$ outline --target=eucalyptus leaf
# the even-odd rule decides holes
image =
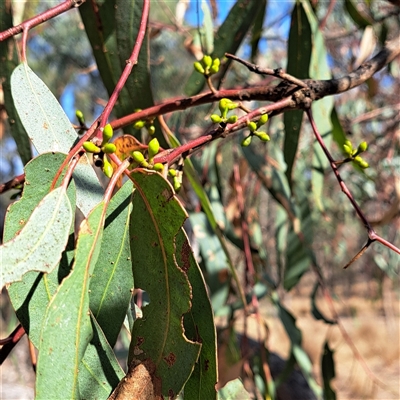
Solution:
[[[59,152],[68,153],[77,141],[78,137],[72,125],[54,96],[42,81],[30,68],[25,62],[17,66],[11,75],[11,89],[16,109],[29,137],[39,154],[50,152]],[[103,189],[86,155],[82,155],[73,173],[77,188],[77,205],[85,215],[97,204],[101,201],[103,194]]]
[[[133,183],[129,179],[118,192],[112,198],[107,208],[104,230],[100,253],[90,283],[90,308],[107,339],[109,344],[114,347],[130,303],[133,281],[130,255],[129,220],[132,209],[131,199],[133,192]]]
[[[29,271],[36,271],[50,273],[58,264],[67,242],[72,222],[72,209],[65,188],[60,187],[52,191],[44,198],[33,212],[26,224],[16,237],[0,246],[0,257],[2,264],[0,279],[0,285],[1,289],[5,284],[20,280],[25,273]]]
[[[13,282],[8,288],[8,293],[19,320],[23,326],[33,344],[38,348],[41,326],[48,303],[63,278],[69,273],[74,255],[75,242],[74,237],[74,224],[71,225],[68,242],[58,267],[48,274],[39,273],[35,271],[28,272],[22,277],[22,281]],[[5,218],[4,235],[4,241],[11,240],[26,224],[34,210],[49,192],[55,174],[64,160],[66,156],[60,153],[45,153],[30,161],[25,167],[25,181],[21,199],[10,205]],[[72,180],[67,191],[72,210],[75,210],[75,186]],[[60,184],[64,176],[64,172],[57,183]]]
[[[78,377],[80,365],[87,347],[94,336],[89,314],[89,285],[91,276],[100,251],[100,246],[104,223],[105,205],[102,201],[96,206],[82,223],[79,231],[76,249],[75,260],[71,273],[64,279],[49,303],[43,323],[39,347],[39,353],[37,366],[36,399],[60,398],[79,399]]]
[[[182,317],[191,309],[191,286],[185,271],[177,265],[175,254],[175,239],[180,230],[187,215],[175,196],[172,187],[160,174],[139,170],[130,174],[136,188],[133,199],[133,209],[130,221],[130,228],[132,263],[135,287],[145,290],[151,302],[143,308],[143,317],[136,320],[133,326],[129,357],[129,365],[133,361],[141,363],[148,359],[156,367],[156,375],[161,379],[163,395],[173,397],[180,393],[193,370],[201,349],[201,345],[185,337],[182,326]]]

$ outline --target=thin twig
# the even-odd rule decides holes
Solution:
[[[246,61],[232,54],[226,53],[225,54],[226,57],[234,60],[246,66],[249,70],[258,74],[275,76],[276,77],[294,84],[298,86],[303,88],[307,88],[309,86],[305,82],[299,79],[294,77],[291,75],[284,72],[282,68],[273,69],[267,68],[263,68],[259,66]]]
[[[319,144],[324,152],[326,156],[329,161],[331,168],[335,175],[343,192],[349,199],[358,216],[361,220],[364,226],[367,231],[369,239],[367,243],[363,248],[350,262],[346,264],[345,269],[354,261],[359,258],[359,257],[372,242],[378,241],[387,247],[399,254],[400,254],[400,249],[391,243],[379,236],[374,230],[354,198],[350,191],[347,187],[340,174],[336,163],[326,146],[322,137],[320,134],[313,118],[311,108],[308,108],[306,112],[312,127],[315,136]]]
[[[62,171],[74,155],[78,153],[81,150],[83,143],[89,140],[103,129],[115,104],[118,99],[119,95],[127,80],[133,68],[138,63],[138,57],[146,31],[149,11],[149,0],[144,0],[139,32],[130,58],[127,60],[126,65],[107,104],[102,113],[93,123],[88,130],[71,150],[67,156],[66,160],[62,164],[53,181],[56,182]]]
[[[7,343],[3,345],[3,346],[0,350],[0,365],[1,365],[15,346],[25,334],[25,330],[20,323],[15,329],[8,337],[12,339],[11,340],[7,340]]]
[[[5,183],[0,185],[0,194],[1,194],[7,191],[15,188],[20,185],[22,185],[25,181],[25,174],[22,174],[15,177],[9,181]]]
[[[0,42],[18,34],[24,31],[27,31],[73,8],[78,7],[83,4],[87,0],[67,0],[62,3],[47,10],[27,20],[16,26],[10,28],[0,33]]]

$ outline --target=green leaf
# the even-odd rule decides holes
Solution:
[[[303,2],[296,2],[291,17],[291,26],[289,34],[288,47],[288,55],[287,72],[297,78],[302,79],[308,78],[312,47],[312,34],[310,25],[306,14],[304,8]],[[301,128],[303,113],[302,109],[284,113],[285,135],[283,152],[287,166],[286,175],[288,179],[290,186],[292,185],[292,171],[295,160]]]
[[[197,342],[202,343],[201,351],[193,372],[185,386],[184,391],[184,398],[189,400],[216,399],[216,394],[215,385],[217,382],[217,362],[216,335],[213,314],[209,297],[207,291],[207,287],[200,269],[195,259],[184,230],[180,230],[176,238],[176,259],[177,263],[186,273],[192,288],[192,307],[189,313],[185,315],[184,319],[185,335],[191,340]]]
[[[338,145],[339,148],[346,157],[347,155],[343,148],[343,146],[347,140],[345,132],[342,126],[338,116],[335,108],[332,108],[331,117],[332,131],[332,135],[334,140]]]
[[[215,35],[214,42],[214,50],[211,55],[213,59],[224,57],[225,52],[235,54],[250,28],[254,22],[254,16],[257,15],[262,5],[262,1],[258,0],[237,0],[235,4],[231,9],[227,17],[220,27]],[[206,82],[204,77],[194,70],[185,87],[185,93],[189,96],[197,95],[203,88]],[[221,81],[226,73],[231,61],[229,60],[222,64],[218,76]]]
[[[335,377],[335,368],[333,356],[333,352],[330,348],[328,342],[325,342],[321,365],[323,381],[324,385],[324,400],[336,400],[336,394],[331,386],[331,382]]]
[[[87,219],[82,222],[78,236],[74,264],[71,272],[61,283],[48,306],[42,327],[37,368],[36,399],[61,398],[75,399],[79,398],[78,376],[80,365],[87,347],[93,336],[93,331],[89,314],[89,295],[88,291],[91,276],[100,251],[100,246],[104,223],[105,203],[101,202],[91,211]]]
[[[284,273],[284,280],[283,285],[286,290],[292,289],[298,282],[302,276],[309,268],[312,262],[311,255],[309,247],[313,241],[312,239],[313,235],[312,229],[313,223],[307,196],[307,190],[299,186],[296,192],[297,203],[299,207],[297,214],[300,218],[294,222],[301,225],[297,227],[292,223],[291,225],[286,240],[287,243],[285,255],[286,261],[286,267]]]
[[[8,292],[18,318],[33,344],[38,347],[41,327],[47,305],[60,282],[69,272],[71,266],[74,250],[74,226],[72,225],[67,247],[61,258],[60,265],[49,274],[38,273],[34,271],[29,272],[24,275],[21,282],[15,282],[9,286]],[[4,241],[10,240],[24,227],[33,211],[48,193],[54,176],[66,156],[60,153],[48,153],[35,158],[25,166],[25,183],[21,199],[9,206],[5,219],[4,234]],[[75,187],[72,180],[67,191],[72,210],[75,210]],[[65,173],[63,173],[57,183],[60,183]]]
[[[11,88],[15,106],[31,141],[36,149],[40,154],[48,152],[61,152],[68,153],[75,143],[78,137],[73,127],[56,99],[47,87],[26,63],[22,63],[13,72],[11,78]],[[85,154],[80,160],[74,171],[73,175],[77,188],[77,205],[85,215],[97,204],[102,200],[103,190],[95,172],[91,166]]]
[[[273,197],[286,211],[292,220],[295,218],[295,208],[291,198],[291,191],[289,186],[287,177],[285,176],[284,169],[285,167],[283,162],[279,163],[281,168],[275,168],[268,163],[263,155],[257,152],[257,146],[253,145],[241,148],[246,159],[250,166],[261,181],[263,185],[270,193]],[[277,159],[281,159],[282,155],[281,151],[278,147],[271,143],[271,145],[268,145],[271,152],[271,157]]]
[[[328,53],[326,49],[322,33],[319,29],[319,23],[308,1],[304,1],[303,4],[312,32],[313,44],[310,65],[310,78],[318,80],[327,80],[332,78],[331,71],[328,62]],[[325,177],[323,172],[330,166],[327,158],[318,142],[316,140],[314,143],[313,163],[312,178],[312,192],[317,206],[320,210],[324,209],[322,198]],[[332,130],[331,115],[334,104],[334,100],[332,96],[328,96],[312,104],[312,108],[313,116],[319,131],[323,138],[326,146],[329,148],[331,144],[332,134]]]
[[[86,31],[101,78],[110,97],[120,77],[122,72],[117,45],[115,12],[116,14],[116,0],[98,0],[95,7],[89,2],[85,2],[78,8]],[[133,112],[134,108],[128,91],[125,86],[119,95],[118,100],[114,108],[115,115],[119,118]],[[124,131],[131,134],[135,133],[134,127],[125,127]]]
[[[261,4],[262,3],[260,11],[256,14],[254,23],[252,31],[251,46],[251,62],[255,63],[259,52],[258,47],[262,34],[263,28],[263,24],[266,17],[267,5],[268,4],[267,0],[260,0]]]
[[[203,12],[204,16],[203,22],[202,33],[203,33],[202,38],[205,38],[203,43],[205,54],[212,54],[214,47],[214,32],[213,21],[210,8],[208,4],[205,0],[202,0],[201,4],[201,8]]]
[[[355,2],[351,0],[345,0],[345,7],[350,16],[353,21],[358,27],[363,29],[364,28],[369,25],[370,25],[374,22],[369,16],[364,13],[359,12]]]
[[[211,295],[211,299],[213,308],[216,313],[226,304],[228,294],[229,294],[230,279],[228,279],[228,260],[220,241],[213,231],[204,213],[200,212],[198,213],[191,213],[189,218],[194,234],[199,245],[201,256],[207,272],[207,281]]]
[[[112,198],[107,208],[104,230],[99,259],[96,264],[90,284],[90,309],[104,333],[110,345],[114,347],[128,308],[131,297],[130,291],[133,287],[133,278],[130,257],[131,259],[129,232],[129,219],[132,208],[131,198],[133,193],[133,186],[131,181],[127,181],[119,191]]]
[[[78,376],[79,386],[80,398],[85,399],[96,399],[107,398],[120,381],[125,376],[124,372],[119,364],[117,359],[101,328],[93,316],[91,320],[93,332],[93,337],[86,350]]]
[[[318,385],[312,375],[312,365],[309,358],[305,352],[301,347],[301,343],[302,335],[300,330],[296,326],[295,321],[296,321],[292,314],[288,311],[282,306],[276,293],[273,293],[272,299],[276,306],[277,307],[279,316],[290,339],[292,347],[291,351],[305,378],[308,384],[319,399],[322,394],[322,390]]]
[[[241,380],[238,378],[229,382],[222,388],[218,390],[218,400],[234,400],[238,399],[243,400],[249,400],[252,398],[249,393],[245,389]]]
[[[174,195],[171,185],[159,174],[138,170],[130,175],[136,187],[133,199],[133,210],[130,221],[132,264],[135,286],[146,291],[150,298],[150,303],[143,308],[143,317],[135,321],[132,332],[132,338],[129,355],[129,362],[149,360],[156,366],[156,374],[161,380],[163,395],[172,397],[179,394],[192,372],[202,345],[188,340],[184,335],[182,324],[183,315],[189,311],[191,306],[191,287],[185,272],[177,265],[175,257],[175,239],[186,217],[186,213]]]
[[[11,93],[10,79],[12,72],[19,62],[18,57],[18,52],[16,46],[15,38],[12,37],[8,39],[0,42],[0,81],[2,82],[2,86],[4,97],[4,106],[7,113],[8,119],[10,126],[10,132],[16,143],[19,154],[24,165],[32,158],[30,141],[15,108]],[[0,14],[0,32],[2,32],[13,26],[12,15],[12,9],[11,2],[4,0],[0,0],[0,8],[2,11]]]
[[[58,265],[67,242],[72,221],[72,209],[65,189],[60,187],[52,191],[44,198],[33,212],[28,221],[16,237],[0,246],[0,257],[2,264],[0,279],[0,287],[2,288],[5,284],[21,280],[22,276],[29,271],[37,271],[49,273]]]
[[[119,57],[120,69],[122,71],[133,50],[140,27],[140,23],[143,6],[143,0],[116,0],[115,11],[115,30],[117,49],[117,53]],[[149,39],[147,31],[139,54],[137,66],[135,65],[125,85],[130,97],[130,110],[125,109],[125,115],[131,113],[136,109],[143,109],[153,106],[154,102],[151,85],[150,72],[149,43]],[[167,144],[161,130],[158,120],[154,120],[154,125],[156,129],[155,137],[157,137],[161,146],[166,148]]]

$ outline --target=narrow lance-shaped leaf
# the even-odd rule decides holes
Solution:
[[[8,119],[10,126],[10,132],[16,143],[19,154],[23,163],[25,164],[32,158],[30,141],[15,108],[11,93],[10,79],[12,72],[19,62],[15,39],[16,38],[12,37],[0,42],[0,81],[2,82],[2,86],[4,97],[4,106],[7,113]],[[2,32],[13,26],[12,15],[12,4],[10,1],[0,0],[0,10],[3,10],[0,14],[0,32]]]
[[[129,354],[129,362],[141,363],[148,362],[155,366],[155,375],[162,385],[162,394],[173,398],[178,395],[194,369],[200,350],[201,345],[186,339],[182,326],[182,316],[190,310],[191,292],[190,284],[184,270],[178,266],[175,257],[175,238],[187,216],[174,194],[171,185],[159,174],[138,170],[131,175],[136,188],[133,200],[133,210],[130,222],[132,264],[135,287],[145,290],[151,302],[143,308],[143,317],[135,321],[132,332],[132,338]]]
[[[336,395],[335,391],[331,388],[331,382],[335,377],[335,368],[333,356],[333,351],[330,349],[329,344],[325,341],[324,347],[321,365],[322,373],[324,388],[324,400],[336,400]]]
[[[87,218],[81,224],[78,237],[74,265],[71,273],[64,279],[48,306],[43,323],[40,341],[37,369],[36,392],[36,399],[60,398],[79,399],[78,376],[80,365],[87,347],[92,338],[93,333],[89,313],[89,284],[92,273],[99,254],[104,222],[104,202],[100,202],[92,211]]]
[[[34,211],[23,229],[18,233],[16,237],[0,246],[0,258],[2,265],[0,279],[0,287],[2,288],[5,284],[20,280],[25,273],[31,270],[50,273],[59,262],[63,251],[67,242],[72,221],[72,209],[65,189],[60,187],[52,191],[45,197]]]
[[[176,259],[177,263],[186,273],[192,287],[192,307],[189,313],[185,315],[184,321],[185,335],[191,340],[202,343],[200,355],[193,372],[185,386],[184,393],[184,398],[189,400],[216,399],[216,394],[215,385],[218,379],[217,372],[217,364],[216,335],[213,314],[209,297],[207,292],[207,288],[201,271],[195,259],[189,243],[184,231],[180,230],[176,238]]]
[[[66,248],[62,255],[60,263],[51,273],[45,274],[34,271],[27,272],[20,281],[12,283],[7,289],[18,318],[28,335],[31,342],[38,348],[41,326],[48,303],[62,280],[69,272],[71,267],[75,245],[73,224],[71,224],[70,234]],[[66,156],[60,153],[45,153],[30,161],[25,167],[25,181],[21,199],[10,205],[5,218],[4,235],[4,241],[12,239],[25,225],[36,207],[49,192],[53,178]],[[75,210],[75,187],[73,179],[69,185],[67,192],[72,210]],[[58,184],[63,180],[64,172],[60,177]]]
[[[328,64],[328,54],[325,46],[323,34],[319,29],[319,23],[308,1],[302,2],[312,31],[312,51],[310,63],[310,75],[311,79],[322,80],[327,80],[332,78],[331,70]],[[328,160],[321,147],[317,141],[314,141],[313,163],[312,176],[312,192],[317,206],[320,210],[324,209],[322,197],[325,177],[324,172],[329,166]],[[312,104],[312,110],[314,119],[328,149],[331,143],[332,133],[331,113],[334,105],[334,100],[332,96],[328,96]]]
[[[126,61],[130,56],[135,45],[140,26],[143,4],[143,0],[116,0],[115,14],[117,46],[121,70],[125,67]],[[138,58],[138,62],[134,67],[127,81],[125,86],[128,90],[131,108],[129,113],[136,109],[143,109],[154,105],[150,75],[149,39],[147,31]],[[161,130],[158,120],[154,120],[154,125],[156,129],[155,135],[162,147],[167,147],[167,143]]]
[[[99,258],[96,264],[90,284],[90,308],[112,348],[115,344],[122,325],[130,302],[133,285],[129,231],[129,219],[132,208],[131,198],[133,193],[133,186],[131,181],[127,181],[123,186],[112,198],[107,208],[104,231]]]
[[[116,0],[97,0],[95,8],[92,2],[84,2],[79,8],[80,15],[86,31],[100,75],[110,97],[122,73],[122,69],[119,58],[118,53],[116,33],[116,22],[115,18],[116,8]],[[123,87],[119,95],[118,101],[114,108],[115,113],[117,117],[121,117],[133,112],[134,108],[129,95],[127,88]],[[125,132],[132,134],[136,131],[130,126],[124,128]]]
[[[57,100],[40,78],[32,71],[26,63],[22,63],[13,72],[11,78],[11,87],[14,103],[22,122],[33,145],[40,154],[48,152],[59,152],[68,153],[75,143],[78,137],[74,129]],[[77,205],[85,215],[97,204],[101,201],[103,194],[103,189],[86,155],[81,158],[73,174],[77,189]]]
[[[289,34],[288,47],[288,53],[287,72],[297,78],[302,79],[309,77],[309,66],[311,55],[311,28],[305,12],[302,2],[296,2],[291,17],[291,26]],[[285,133],[284,146],[283,150],[285,159],[287,166],[286,175],[291,187],[292,181],[292,171],[296,156],[303,115],[303,110],[294,110],[284,114]]]
[[[93,332],[93,337],[86,350],[79,373],[79,388],[80,398],[85,399],[96,399],[107,398],[120,381],[124,376],[124,372],[119,364],[117,359],[101,328],[94,317],[92,316],[91,320]]]

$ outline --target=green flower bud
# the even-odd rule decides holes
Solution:
[[[87,141],[83,143],[83,147],[87,152],[92,153],[100,153],[101,149],[93,143],[89,141]]]
[[[238,116],[237,115],[233,115],[227,119],[227,123],[233,124],[233,123],[237,122],[238,118]]]
[[[84,125],[85,121],[84,116],[82,112],[83,111],[77,110],[76,111],[76,116],[78,120],[81,125]]]
[[[108,124],[104,127],[103,132],[103,138],[102,145],[108,142],[113,136],[113,129],[110,124]]]
[[[210,117],[211,121],[214,123],[220,123],[222,120],[220,116],[216,114],[212,114]]]
[[[155,138],[151,140],[148,145],[148,152],[149,160],[152,160],[157,153],[159,152],[160,146],[158,141],[157,138]]]
[[[258,122],[258,127],[260,127],[265,124],[268,120],[268,114],[263,114],[260,118]]]
[[[215,58],[212,63],[212,67],[218,68],[219,69],[220,64],[220,60],[219,58]]]
[[[252,139],[252,135],[250,135],[248,136],[242,140],[241,145],[243,147],[248,147],[251,143]]]
[[[220,100],[219,104],[219,108],[222,115],[228,111],[228,106],[231,101],[232,100],[226,99],[228,98],[224,98]]]
[[[247,126],[251,132],[255,132],[257,128],[257,124],[255,122],[251,121],[247,124]]]
[[[212,65],[209,70],[210,74],[211,75],[216,74],[219,70],[219,65],[218,67],[213,65]]]
[[[104,158],[103,171],[105,175],[109,178],[111,178],[113,174],[113,168],[109,161],[108,160],[106,156]]]
[[[228,106],[228,110],[232,110],[238,107],[240,105],[236,103],[235,103],[230,100],[229,101]]]
[[[145,121],[140,120],[140,121],[135,122],[133,126],[135,128],[133,129],[139,130],[145,126]]]
[[[132,154],[132,156],[134,160],[135,161],[140,164],[141,163],[145,160],[143,154],[139,151],[134,151]]]
[[[368,145],[366,141],[364,141],[360,143],[358,147],[357,152],[360,153],[364,152],[368,149]]]
[[[344,150],[347,155],[350,156],[352,155],[352,150],[351,146],[350,148],[348,144],[344,144],[343,147]]]
[[[208,55],[204,55],[202,60],[204,64],[207,68],[210,68],[213,63],[212,57]]]
[[[193,65],[195,70],[200,73],[202,74],[206,73],[205,72],[204,68],[200,62],[196,61]]]
[[[181,184],[178,177],[175,176],[173,179],[173,186],[176,192],[178,192],[180,190],[181,186]]]
[[[178,174],[177,173],[175,169],[169,169],[168,171],[168,175],[172,177],[174,177]]]
[[[154,165],[153,169],[159,172],[162,172],[164,168],[164,165],[161,163],[157,163],[155,164]]]
[[[102,151],[107,154],[110,154],[115,153],[116,149],[116,146],[112,143],[107,143],[102,147]]]
[[[260,140],[264,142],[270,141],[270,138],[268,134],[264,132],[259,132],[261,133],[257,135]]]
[[[359,165],[361,168],[365,169],[369,167],[369,164],[360,156],[356,156],[354,159],[355,163]]]
[[[150,136],[154,135],[155,131],[155,127],[156,126],[152,125],[147,128],[147,129]]]

